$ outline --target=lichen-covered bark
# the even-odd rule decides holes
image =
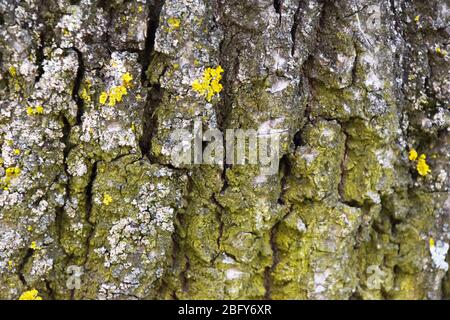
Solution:
[[[449,148],[450,98],[450,5],[447,1],[391,0],[244,0],[77,0],[0,0],[0,298],[17,299],[22,293],[35,288],[44,299],[441,299],[450,297],[450,278],[447,253],[450,240]],[[177,128],[192,131],[195,119],[201,119],[203,127],[222,130],[270,128],[282,131],[278,174],[262,176],[258,165],[181,165],[171,159],[172,134]],[[209,102],[191,87],[207,67],[224,69],[221,93]],[[409,154],[412,148],[425,155],[431,172],[421,176]],[[74,265],[82,270],[79,289],[69,285]]]

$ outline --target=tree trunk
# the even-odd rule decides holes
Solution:
[[[449,66],[450,10],[446,1],[392,0],[274,0],[113,0],[0,0],[0,187],[0,298],[15,299],[34,288],[42,299],[440,299],[450,297],[447,251],[450,239],[449,159],[450,87]],[[276,171],[263,175],[261,162],[241,164],[234,160],[208,164],[204,157],[195,163],[180,163],[172,153],[178,143],[172,134],[183,129],[186,137],[193,137],[212,129],[225,135],[227,129],[256,130],[259,148],[265,131],[273,142],[280,138],[276,162]],[[188,150],[206,151],[219,139],[206,140]],[[236,150],[223,140],[224,151]]]

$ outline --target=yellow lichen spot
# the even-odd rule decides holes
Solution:
[[[44,110],[44,109],[41,105],[37,105],[39,106],[36,106],[34,111],[36,115],[37,114],[43,114]]]
[[[169,18],[167,22],[171,29],[177,29],[179,28],[181,24],[181,20],[177,18],[173,17]]]
[[[8,269],[11,270],[12,270],[13,266],[13,263],[10,259],[8,262]]]
[[[447,57],[448,52],[446,50],[439,48],[441,47],[436,47],[435,52],[436,50],[436,53],[440,55],[445,57],[446,55]]]
[[[31,116],[34,115],[34,109],[32,107],[28,107],[27,110],[27,115]]]
[[[103,197],[103,204],[107,206],[112,203],[113,199],[112,198],[109,194],[105,193]]]
[[[130,73],[126,72],[126,73],[122,75],[123,86],[124,85],[126,87],[130,87],[132,83],[131,82],[133,79],[132,75]]]
[[[43,298],[38,295],[39,294],[38,290],[34,289],[27,291],[23,293],[22,294],[19,298],[19,300],[43,300],[41,299]]]
[[[11,167],[7,168],[5,172],[6,172],[6,177],[9,178],[15,177],[19,176],[21,171],[19,167]]]
[[[27,229],[27,231],[32,232],[33,231],[33,227],[32,226],[28,226]]]
[[[142,5],[138,5],[138,11],[139,13],[143,12],[143,6]]]
[[[411,149],[409,153],[409,160],[411,161],[415,161],[417,159],[418,155],[417,151],[415,149]]]
[[[89,94],[87,89],[85,88],[83,88],[81,92],[81,96],[80,94],[81,99],[85,101],[86,102],[90,102],[91,100],[91,98]]]
[[[429,244],[430,248],[436,247],[435,246],[435,242],[433,238],[430,238],[429,240]]]
[[[197,92],[201,95],[205,97],[208,102],[210,102],[214,96],[222,91],[223,87],[220,83],[222,78],[222,74],[224,71],[220,65],[216,68],[208,68],[204,71],[202,79],[197,79],[193,81],[192,86],[193,90]]]
[[[99,103],[103,105],[105,104],[108,98],[108,94],[106,92],[102,92],[99,97]]]
[[[17,72],[16,67],[12,66],[10,66],[8,70],[11,76],[13,77],[17,75]]]
[[[422,176],[426,176],[427,174],[431,173],[431,171],[427,163],[426,162],[426,156],[425,154],[421,154],[419,158],[417,164],[417,169],[418,173]]]
[[[14,149],[13,151],[14,155],[20,155],[21,151],[18,149]]]
[[[35,241],[32,241],[29,247],[30,249],[35,250],[41,250],[41,249],[37,244]]]
[[[111,88],[109,95],[109,101],[108,105],[110,106],[114,106],[117,102],[121,102],[123,97],[123,96],[127,94],[127,89],[124,87],[126,86],[118,86]]]
[[[414,20],[417,24],[420,20],[420,15],[416,15],[418,16],[415,16]]]

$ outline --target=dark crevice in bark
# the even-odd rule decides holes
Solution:
[[[172,264],[170,270],[173,272],[177,272],[175,271],[180,269],[180,268],[178,264],[178,258],[182,251],[181,244],[181,238],[178,230],[179,226],[175,226],[175,231],[172,235]],[[176,294],[176,290],[174,289],[172,293],[172,296],[177,300],[179,299],[178,298]],[[170,275],[167,276],[170,277]]]
[[[24,274],[25,274],[25,270],[24,270],[28,262],[31,258],[33,256],[34,250],[30,248],[28,248],[24,256],[18,266],[18,275],[21,282],[24,286],[27,286],[28,285]]]
[[[285,220],[290,213],[290,209],[289,212],[280,220],[274,225],[270,231],[270,245],[272,252],[272,264],[270,267],[266,267],[264,273],[264,282],[265,292],[264,299],[268,300],[272,300],[272,275],[280,261],[280,251],[276,243],[276,238],[279,226],[281,222]]]
[[[297,33],[300,23],[301,25],[302,19],[301,14],[307,4],[308,3],[304,1],[300,1],[296,11],[293,18],[293,23],[290,31],[292,44],[291,45],[291,56],[294,56],[296,52],[296,48],[297,42],[299,39],[297,37]],[[319,4],[321,7],[319,17],[319,30],[322,30],[323,28],[324,19],[325,15],[325,10],[327,1],[320,1]]]
[[[55,300],[56,300],[55,292],[54,291],[52,287],[51,288],[51,283],[47,280],[43,281],[45,282],[46,292],[47,290],[47,295],[48,295],[50,299]]]
[[[150,0],[148,5],[148,9],[147,28],[144,49],[141,53],[140,62],[142,67],[141,74],[141,81],[144,86],[148,84],[148,80],[146,74],[148,67],[150,66],[154,50],[156,34],[157,30],[158,30],[161,11],[164,4],[165,0]]]
[[[66,176],[62,178],[65,190],[64,200],[64,204],[56,208],[55,215],[55,223],[57,238],[61,248],[63,248],[61,245],[61,238],[63,230],[64,208],[65,204],[70,197],[70,190],[69,186],[70,182],[70,175],[68,171],[68,166],[67,162],[68,156],[70,151],[73,147],[69,141],[70,137],[71,126],[67,118],[64,115],[60,118],[63,123],[62,133],[63,131],[62,143],[64,144],[63,155],[63,165],[64,169],[63,174]]]
[[[152,140],[157,129],[158,124],[157,119],[156,112],[162,101],[164,91],[159,84],[155,84],[149,89],[143,112],[142,130],[142,135],[139,142],[140,149],[143,157],[147,156],[151,162],[157,162],[153,158],[151,154],[152,146]]]
[[[181,273],[182,281],[182,289],[184,292],[188,292],[189,290],[188,271],[189,273],[190,267],[190,260],[188,255],[186,253],[185,256],[185,265],[184,269]]]
[[[279,23],[281,23],[282,16],[283,4],[284,0],[274,0],[273,3],[274,8],[277,14],[279,14]]]
[[[300,22],[300,13],[302,6],[302,1],[300,1],[296,11],[294,15],[294,19],[293,24],[291,28],[291,38],[292,42],[291,49],[291,55],[294,56],[295,52],[296,43],[297,39],[296,33]]]
[[[152,140],[157,128],[157,118],[155,114],[158,107],[161,103],[164,92],[159,83],[151,83],[151,79],[149,79],[150,71],[154,72],[153,70],[149,70],[154,62],[163,57],[154,51],[156,33],[158,29],[161,11],[164,4],[164,0],[155,0],[150,2],[148,7],[147,32],[144,49],[140,55],[140,63],[142,67],[141,74],[141,81],[143,86],[149,87],[149,89],[143,112],[142,133],[139,143],[142,155],[148,157],[150,161],[154,161],[151,156]],[[164,74],[167,68],[164,68],[159,76],[159,78]]]
[[[221,251],[221,244],[223,236],[224,228],[224,223],[222,218],[224,213],[225,209],[219,202],[216,198],[215,199],[216,194],[213,194],[211,200],[216,206],[215,215],[216,219],[218,223],[218,236],[216,242],[218,251],[216,256],[212,259],[211,263],[213,266],[215,262],[222,252]],[[222,181],[224,181],[224,185],[225,185],[226,179]]]
[[[35,84],[39,81],[43,74],[44,73],[43,64],[45,58],[44,53],[45,44],[44,37],[41,33],[40,36],[40,42],[37,47],[36,50],[36,59],[35,63],[37,66],[37,74],[35,78]]]
[[[82,98],[80,97],[79,92],[84,76],[85,70],[83,56],[81,52],[81,51],[74,47],[70,48],[75,51],[77,55],[78,63],[78,68],[76,74],[75,81],[73,87],[72,96],[77,105],[77,110],[76,119],[77,125],[81,125],[84,112],[84,103]]]
[[[217,104],[216,109],[218,127],[220,131],[225,132],[228,118],[230,116],[233,104],[233,82],[237,78],[240,63],[239,60],[240,50],[234,51],[232,40],[233,36],[231,38],[223,39],[220,44],[219,49],[220,64],[223,68],[225,70],[222,82],[223,86],[223,89],[220,94],[220,102]],[[226,150],[226,145],[224,145],[224,150]]]
[[[94,195],[93,187],[97,174],[97,160],[93,165],[91,171],[88,184],[86,188],[85,211],[85,222],[89,229],[88,235],[86,238],[86,245],[85,243],[86,251],[84,261],[85,265],[87,263],[90,250],[90,243],[95,231],[95,227],[91,220],[92,209],[93,203],[93,193]]]
[[[265,292],[264,299],[268,300],[272,298],[272,275],[280,261],[280,251],[276,243],[276,238],[279,226],[292,212],[292,204],[288,208],[284,198],[285,189],[287,182],[288,177],[292,175],[291,170],[291,164],[289,160],[289,155],[287,154],[281,158],[280,163],[279,171],[280,183],[280,193],[278,197],[278,203],[286,208],[286,213],[273,226],[270,231],[270,245],[272,253],[272,263],[270,267],[266,267],[264,271],[264,282]]]
[[[291,172],[291,164],[289,160],[289,155],[287,154],[281,158],[280,163],[280,170],[279,170],[281,174],[280,181],[280,194],[278,198],[278,203],[282,205],[285,205],[285,201],[284,197],[286,189],[287,179],[292,175]]]
[[[342,126],[342,131],[345,137],[344,146],[344,153],[340,166],[341,173],[340,174],[340,178],[338,186],[338,193],[340,202],[347,205],[347,206],[357,208],[362,208],[362,205],[357,201],[352,199],[348,200],[347,200],[345,196],[345,192],[344,187],[345,189],[346,169],[346,163],[348,160],[348,154],[349,150],[348,141],[349,139],[348,134],[345,130],[345,127],[340,122],[341,128]]]
[[[283,2],[285,0],[274,0],[273,3],[274,8],[276,12],[276,13],[281,14],[282,10]]]
[[[302,134],[302,130],[298,130],[294,135],[293,140],[295,148],[296,148],[305,144]]]

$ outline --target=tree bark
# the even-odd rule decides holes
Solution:
[[[449,158],[450,88],[449,65],[450,12],[448,2],[408,0],[273,0],[113,0],[0,0],[0,208],[0,298],[14,299],[35,288],[43,299],[441,299],[450,297],[450,281],[448,270],[450,233]],[[192,133],[196,119],[206,129],[272,129],[282,133],[275,175],[261,175],[261,164],[180,164],[170,156],[175,144],[172,133],[183,128]],[[204,82],[206,72],[217,72],[222,68],[220,83],[208,96],[194,85]]]

